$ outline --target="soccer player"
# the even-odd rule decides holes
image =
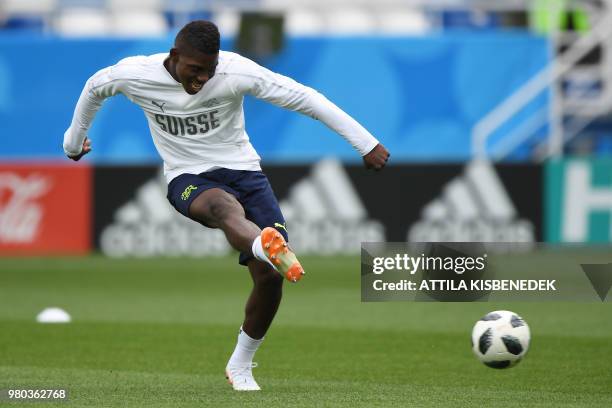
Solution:
[[[253,357],[274,317],[281,300],[283,276],[295,283],[305,274],[294,253],[287,245],[288,237],[283,216],[267,179],[260,169],[260,158],[249,141],[244,125],[243,96],[250,95],[319,120],[345,138],[362,156],[366,167],[380,171],[385,165],[390,154],[366,129],[318,92],[289,78],[273,72],[238,54],[220,50],[220,35],[216,25],[207,21],[193,21],[180,30],[170,53],[130,57],[97,72],[87,81],[78,101],[71,124],[65,133],[63,147],[68,157],[76,161],[92,150],[87,133],[93,119],[105,99],[120,93],[143,109],[156,147],[164,162],[164,171],[168,184],[167,198],[177,211],[207,227],[221,229],[232,247],[240,252],[239,263],[248,266],[254,285],[246,304],[245,315],[234,351],[226,365],[226,376],[235,390],[260,390],[252,375]]]

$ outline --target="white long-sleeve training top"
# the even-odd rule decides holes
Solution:
[[[105,99],[120,93],[142,108],[146,116],[154,143],[164,162],[164,172],[168,182],[180,174],[187,173],[197,174],[217,168],[226,168],[240,170],[260,170],[260,158],[253,147],[245,130],[243,106],[243,96],[248,94],[278,106],[302,113],[320,121],[345,138],[363,156],[369,152],[379,143],[364,127],[318,92],[287,77],[273,72],[236,53],[220,51],[218,65],[214,75],[196,95],[189,95],[164,67],[163,62],[168,57],[167,53],[125,58],[115,65],[100,70],[88,80],[77,103],[71,124],[65,133],[63,146],[66,155],[76,155],[81,152],[83,143],[95,115]]]

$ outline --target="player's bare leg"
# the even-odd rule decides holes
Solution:
[[[219,188],[215,188],[204,191],[190,204],[189,211],[191,217],[199,221],[212,228],[217,228],[222,229],[230,245],[235,249],[241,252],[250,252],[252,249],[252,243],[261,233],[261,229],[254,223],[246,219],[244,209],[234,196]]]
[[[254,338],[259,339],[263,338],[271,324],[281,302],[283,279],[281,275],[274,271],[272,267],[266,263],[254,259],[248,262],[248,266],[254,285],[245,307],[245,319],[242,326],[244,331]]]
[[[303,274],[303,270],[292,251],[289,250],[281,234],[273,228],[265,228],[263,232],[253,223],[246,219],[243,208],[234,196],[221,189],[210,189],[200,194],[192,203],[189,209],[191,217],[197,219],[210,227],[222,229],[232,247],[242,252],[252,252],[255,258],[247,263],[254,285],[245,308],[245,318],[238,336],[238,342],[226,368],[226,376],[235,390],[246,391],[253,391],[261,389],[252,376],[252,368],[257,365],[252,361],[254,355],[277,312],[282,296],[283,277],[275,269],[286,275],[289,280],[296,282]]]
[[[304,270],[292,251],[288,248],[287,244],[281,234],[273,228],[267,227],[263,231],[254,223],[246,219],[243,207],[234,196],[219,188],[214,188],[202,192],[191,204],[189,208],[190,216],[210,227],[222,229],[228,241],[233,248],[241,252],[252,253],[256,259],[270,263],[279,272],[292,282],[297,282],[304,274]]]
[[[248,267],[252,277],[254,285],[245,308],[245,318],[238,336],[238,341],[226,367],[226,377],[235,390],[244,391],[256,391],[260,389],[252,374],[252,368],[256,367],[256,363],[253,363],[253,358],[278,309],[281,300],[283,279],[269,264],[254,259],[248,262]]]

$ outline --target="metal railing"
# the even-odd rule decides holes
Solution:
[[[605,10],[591,30],[577,39],[567,50],[529,80],[478,122],[472,130],[472,152],[474,158],[499,160],[504,158],[516,148],[533,136],[535,132],[548,123],[550,127],[546,154],[540,154],[541,158],[560,155],[564,144],[578,133],[596,117],[612,109],[612,72],[610,54],[610,48],[612,36],[612,0],[607,0]],[[590,52],[598,45],[602,45],[604,52],[603,70],[601,79],[605,82],[602,97],[594,104],[586,104],[570,110],[566,108],[559,82],[570,71]],[[491,136],[531,102],[545,91],[549,91],[551,95],[548,117],[540,110],[526,120],[500,142],[498,146],[488,148],[488,141]],[[564,118],[566,113],[574,116],[569,125],[564,125]]]

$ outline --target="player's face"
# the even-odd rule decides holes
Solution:
[[[192,95],[197,93],[201,90],[205,83],[213,77],[218,63],[218,54],[206,54],[193,50],[177,50],[176,55],[172,56],[175,62],[175,72],[177,78],[187,93]]]

